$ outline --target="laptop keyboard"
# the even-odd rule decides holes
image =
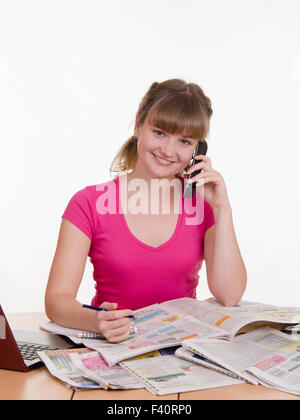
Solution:
[[[50,350],[54,350],[58,348],[56,347],[45,345],[33,344],[31,343],[17,342],[18,347],[23,359],[25,360],[29,360],[30,361],[36,359],[38,356],[36,354],[37,351]]]

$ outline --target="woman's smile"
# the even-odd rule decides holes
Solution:
[[[170,166],[174,163],[176,162],[170,160],[166,160],[166,159],[160,157],[153,153],[152,154],[154,157],[157,163],[158,163],[163,166]]]

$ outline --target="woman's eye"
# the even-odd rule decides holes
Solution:
[[[182,139],[182,142],[187,145],[190,145],[192,143],[188,140],[184,139]]]
[[[153,130],[153,133],[157,134],[160,138],[161,137],[165,135],[162,131],[158,130]],[[190,145],[191,143],[192,142],[186,139],[181,139],[181,141],[182,141],[184,145]]]
[[[164,134],[164,133],[158,130],[154,130],[153,132],[158,134],[160,137],[160,134]]]

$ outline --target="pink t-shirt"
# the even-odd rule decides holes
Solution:
[[[119,194],[119,177],[104,183],[85,187],[72,196],[62,216],[73,224],[92,240],[88,256],[94,268],[93,275],[96,292],[91,304],[97,306],[104,302],[118,302],[118,309],[138,309],[152,304],[183,297],[196,298],[196,291],[199,277],[198,273],[201,268],[204,257],[203,250],[204,234],[214,223],[214,218],[211,206],[203,200],[198,192],[190,199],[185,198],[181,194],[181,206],[175,231],[169,240],[160,246],[153,247],[144,243],[135,237],[129,229],[120,205]],[[184,178],[180,178],[182,186]]]

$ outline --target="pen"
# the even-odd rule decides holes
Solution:
[[[82,307],[95,310],[100,311],[107,311],[107,309],[102,308],[89,305],[85,304],[83,304]],[[132,315],[128,315],[128,318],[134,319],[134,316]]]

